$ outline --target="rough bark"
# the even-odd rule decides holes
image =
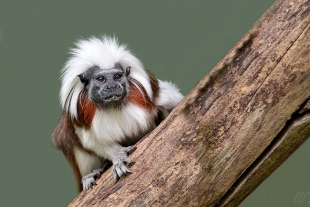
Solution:
[[[310,26],[310,2],[305,0],[294,1],[286,0],[279,0],[266,12],[254,26],[196,87],[189,94],[159,127],[137,144],[137,149],[131,156],[135,162],[131,167],[133,173],[116,182],[112,178],[111,168],[97,181],[98,185],[86,192],[82,192],[69,206],[237,206],[265,179],[301,145],[310,135]]]

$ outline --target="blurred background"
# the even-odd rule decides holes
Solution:
[[[38,1],[30,0],[24,1],[0,0],[0,168],[0,206],[65,206],[73,200],[77,194],[76,186],[73,174],[69,165],[62,154],[51,145],[50,138],[60,116],[61,110],[58,99],[60,85],[59,72],[68,57],[68,48],[73,46],[73,42],[79,39],[101,34],[116,35],[122,43],[126,43],[143,63],[148,68],[160,79],[170,80],[180,87],[182,93],[186,95],[240,39],[275,1],[271,0],[236,0],[232,1],[216,0],[194,1],[105,1],[48,1],[44,0]],[[309,154],[310,144],[308,140],[296,152],[243,202],[241,206],[306,206],[310,200],[310,165]]]

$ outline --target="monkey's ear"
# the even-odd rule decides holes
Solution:
[[[77,76],[79,77],[81,82],[82,82],[84,86],[87,86],[89,82],[89,79],[85,73],[82,73]]]
[[[126,69],[125,73],[126,77],[130,74],[130,70],[131,68],[129,65]]]

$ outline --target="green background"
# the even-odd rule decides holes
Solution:
[[[172,81],[179,86],[183,94],[187,94],[195,85],[234,45],[252,26],[258,19],[274,2],[273,0],[244,0],[168,1],[82,1],[30,1],[0,0],[0,167],[0,206],[66,206],[76,195],[76,184],[69,165],[60,151],[52,147],[50,138],[61,112],[58,99],[60,85],[59,72],[68,57],[68,48],[73,46],[73,42],[80,38],[103,34],[116,35],[122,43],[126,43],[129,47],[158,78]],[[307,141],[252,194],[240,206],[306,206],[310,199],[310,180],[309,141]]]

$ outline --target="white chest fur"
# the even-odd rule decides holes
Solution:
[[[98,147],[113,145],[122,141],[126,138],[130,138],[137,139],[137,136],[141,136],[141,133],[146,133],[153,129],[157,125],[155,124],[156,108],[152,111],[138,107],[133,104],[129,104],[119,110],[118,109],[104,110],[97,110],[93,119],[92,124],[90,129],[75,127],[76,132],[80,139],[83,146],[87,149],[93,150],[96,153]]]

